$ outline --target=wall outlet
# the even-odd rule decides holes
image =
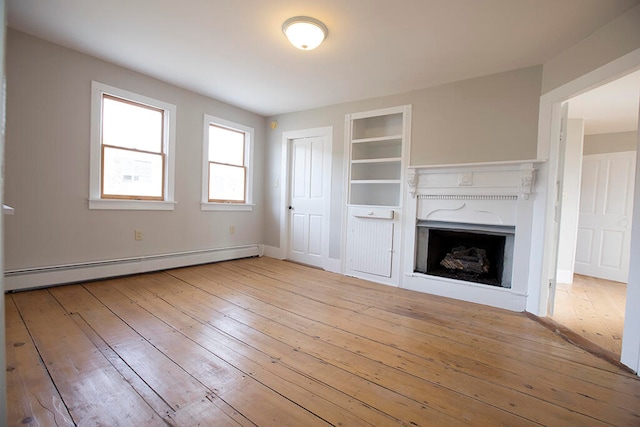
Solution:
[[[233,225],[232,224],[229,228],[229,234],[235,234],[235,226]]]
[[[143,240],[143,234],[142,230],[134,230],[134,238],[136,241],[140,241]]]

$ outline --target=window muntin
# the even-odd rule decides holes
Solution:
[[[157,154],[103,145],[102,191],[102,198],[127,199],[142,199],[163,200],[163,184],[164,156]]]
[[[176,124],[176,106],[165,102],[93,81],[91,94],[91,139],[89,209],[173,210],[175,205],[174,196],[174,188]]]
[[[208,202],[245,204],[247,200],[247,179],[246,152],[248,136],[246,132],[219,125],[211,122],[208,125],[208,198]]]
[[[246,172],[245,168],[231,165],[227,165],[210,162],[209,167],[209,202],[245,203],[245,190]]]
[[[101,177],[102,189],[101,198],[163,200],[164,190],[164,110],[109,95],[103,93],[102,104],[102,164]]]

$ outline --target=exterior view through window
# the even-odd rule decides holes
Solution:
[[[245,203],[246,197],[245,133],[239,131],[211,124],[209,128],[208,167],[208,198],[210,202]]]
[[[103,93],[102,102],[102,133],[101,137],[102,155],[101,197],[107,199],[164,200],[164,175],[165,167],[164,132],[165,110],[109,95]]]

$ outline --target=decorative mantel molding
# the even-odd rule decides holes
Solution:
[[[416,196],[417,182],[417,175],[415,170],[410,169],[407,174],[407,182],[409,190],[410,196],[413,198],[417,197]]]
[[[513,195],[461,195],[427,194],[421,194],[417,196],[418,199],[435,200],[517,200],[519,196]]]
[[[457,199],[506,200],[495,197],[506,196],[527,200],[533,192],[535,187],[535,180],[536,164],[543,162],[538,160],[476,163],[409,167],[407,173],[407,182],[409,194],[412,198],[447,198],[451,200]]]
[[[464,172],[458,174],[458,186],[473,186],[473,172]]]
[[[521,176],[521,186],[520,195],[524,200],[528,199],[533,190],[534,183],[535,177],[535,170],[533,167],[529,168],[525,168],[525,164],[521,170],[522,175]]]

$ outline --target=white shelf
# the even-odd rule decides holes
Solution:
[[[397,141],[401,143],[403,136],[401,135],[393,135],[389,136],[385,136],[368,138],[354,139],[351,142],[354,144],[356,144],[378,142]]]
[[[396,210],[400,209],[400,205],[384,205],[366,204],[362,204],[350,203],[352,204],[347,204],[347,207],[352,208],[358,208],[369,209],[373,208],[392,209]]]
[[[375,141],[371,141],[367,143],[361,143],[351,144],[352,148],[351,153],[351,161],[374,160],[395,158],[402,159],[402,140],[390,140],[378,139]]]
[[[352,164],[371,164],[384,163],[401,162],[403,158],[399,157],[391,157],[389,158],[383,158],[361,159],[356,159],[351,161]]]
[[[349,203],[358,205],[399,206],[402,192],[401,184],[403,157],[403,149],[406,129],[404,127],[404,108],[394,108],[390,109],[358,114],[350,120],[348,135],[350,144],[349,159],[350,168],[349,175]]]
[[[352,180],[351,183],[354,184],[399,184],[402,182],[399,180],[376,180],[373,179],[369,180]]]

